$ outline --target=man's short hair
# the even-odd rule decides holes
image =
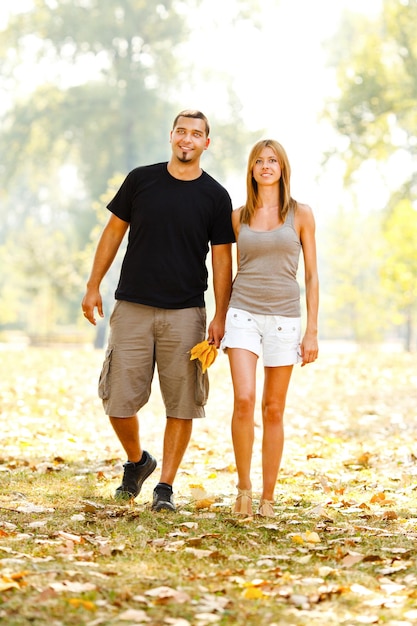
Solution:
[[[206,134],[208,137],[210,130],[209,122],[207,118],[201,111],[197,110],[186,109],[180,112],[175,118],[173,124],[173,129],[176,127],[178,120],[181,117],[194,118],[203,120],[205,124]]]

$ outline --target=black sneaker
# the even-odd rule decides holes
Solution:
[[[136,498],[140,492],[144,481],[150,476],[157,466],[157,462],[155,458],[147,452],[145,450],[143,453],[146,459],[144,464],[139,465],[133,462],[127,461],[124,465],[124,473],[121,485],[115,490],[115,499],[123,499],[127,500],[132,498]]]
[[[172,489],[169,485],[159,485],[154,489],[153,496],[153,502],[151,507],[152,511],[159,511],[163,510],[176,511],[176,507],[175,507]]]

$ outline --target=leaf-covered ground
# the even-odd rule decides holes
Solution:
[[[96,396],[96,383],[103,353],[86,349],[1,349],[0,354],[0,406],[2,427],[0,434],[0,621],[8,626],[145,624],[179,626],[231,625],[268,626],[388,624],[402,626],[417,624],[417,356],[387,351],[352,351],[343,346],[325,346],[316,364],[295,370],[287,403],[285,453],[276,492],[276,518],[239,520],[230,515],[236,481],[230,435],[232,396],[226,356],[220,355],[211,369],[211,392],[206,419],[196,422],[192,440],[175,485],[178,513],[153,514],[148,508],[159,470],[146,482],[136,502],[119,505],[112,499],[125,460]],[[141,432],[145,446],[160,460],[164,413],[156,384],[149,404],[141,413]],[[260,414],[253,465],[253,484],[256,498],[260,488]]]

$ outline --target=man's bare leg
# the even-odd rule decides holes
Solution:
[[[183,419],[167,417],[165,432],[164,436],[163,455],[160,482],[168,484],[172,486],[179,467],[189,443],[192,431],[192,419]]]
[[[110,421],[126,453],[128,461],[124,465],[124,473],[121,485],[116,490],[115,497],[119,499],[128,499],[136,497],[140,492],[144,481],[150,476],[155,469],[157,464],[156,459],[149,453],[143,450],[140,443],[139,430],[139,421],[137,415],[126,418],[122,418],[110,417]]]
[[[152,510],[157,511],[166,510],[171,511],[175,511],[172,486],[174,481],[179,467],[190,440],[192,429],[192,420],[167,417],[164,439],[162,467],[160,481],[154,491],[154,497],[152,506]]]
[[[124,418],[114,417],[110,417],[110,422],[120,442],[126,453],[128,460],[135,463],[141,460],[142,454],[142,450],[140,442],[139,429],[139,421],[137,415],[132,415],[134,416]]]

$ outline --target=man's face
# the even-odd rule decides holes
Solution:
[[[193,163],[199,159],[203,151],[208,148],[210,141],[206,134],[206,130],[204,120],[197,118],[186,117],[180,116],[175,126],[170,135],[170,141],[172,145],[172,150],[177,159],[183,163]]]

